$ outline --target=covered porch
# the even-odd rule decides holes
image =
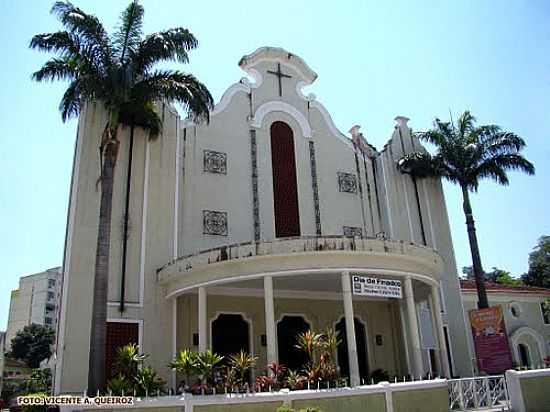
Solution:
[[[265,373],[266,365],[278,361],[293,370],[300,369],[304,362],[303,354],[295,348],[295,335],[309,329],[320,332],[329,327],[339,332],[342,342],[337,353],[337,365],[352,387],[367,383],[373,371],[382,370],[393,376],[450,376],[442,321],[439,290],[439,273],[442,265],[437,253],[424,247],[385,240],[332,237],[328,238],[291,238],[257,244],[235,245],[203,252],[176,260],[159,272],[159,281],[166,286],[166,298],[172,302],[172,353],[185,348],[201,351],[210,349],[224,356],[243,350],[258,357],[256,374]],[[372,297],[353,293],[353,281],[358,275],[400,281],[401,298]],[[172,378],[172,387],[178,387],[175,374]]]

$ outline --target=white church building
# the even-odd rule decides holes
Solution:
[[[159,139],[149,141],[147,132],[137,129],[130,157],[128,129],[122,129],[113,200],[106,367],[109,371],[116,346],[133,341],[149,356],[148,361],[173,387],[178,383],[167,366],[179,349],[203,350],[210,348],[224,356],[242,349],[258,357],[256,375],[264,371],[268,362],[277,361],[293,369],[300,369],[304,356],[293,347],[296,334],[311,328],[319,332],[329,326],[341,332],[344,343],[338,351],[338,365],[354,385],[379,368],[393,375],[469,376],[473,373],[451,235],[441,182],[435,179],[415,180],[397,171],[396,162],[403,154],[424,149],[408,128],[406,117],[397,116],[388,143],[379,151],[369,144],[355,125],[347,135],[336,128],[329,113],[314,95],[304,95],[301,90],[315,81],[317,74],[299,57],[280,48],[263,47],[240,59],[239,66],[248,76],[228,88],[211,114],[210,124],[197,124],[181,119],[172,107],[162,106],[164,129]],[[96,187],[99,171],[98,145],[105,122],[105,113],[100,105],[89,105],[80,116],[70,197],[55,378],[55,393],[80,392],[87,387],[94,268],[100,194]],[[393,285],[395,294],[385,298],[360,282],[367,280]],[[128,234],[124,237],[124,217],[127,192],[129,211]],[[129,166],[132,170],[129,191],[125,190]]]

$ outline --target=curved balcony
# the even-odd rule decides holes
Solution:
[[[444,266],[440,255],[433,249],[407,242],[382,239],[338,236],[304,236],[300,237],[282,238],[271,241],[234,244],[201,251],[177,259],[164,266],[157,271],[159,283],[167,288],[167,297],[172,297],[187,290],[204,285],[225,283],[261,277],[265,275],[286,276],[326,273],[333,273],[349,270],[355,273],[376,274],[383,274],[396,277],[409,275],[429,283],[437,283]]]

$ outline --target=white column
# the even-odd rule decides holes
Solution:
[[[199,287],[198,292],[198,322],[199,342],[199,346],[198,348],[200,352],[206,351],[207,347],[207,332],[208,328],[207,321],[207,295],[205,287]]]
[[[440,361],[442,368],[442,372],[445,377],[450,378],[450,368],[449,366],[447,350],[445,338],[441,313],[441,306],[440,299],[439,288],[435,286],[432,286],[430,296],[433,303],[436,327],[439,345]]]
[[[399,304],[402,333],[404,350],[405,354],[406,366],[408,373],[412,375],[414,371],[413,371],[411,363],[409,348],[408,333],[406,318],[406,312],[405,303],[402,299]]]
[[[172,303],[172,361],[176,357],[177,353],[177,297],[174,297]],[[174,369],[171,374],[171,384],[173,389],[177,391],[177,377],[176,372]]]
[[[265,314],[266,339],[267,341],[267,363],[276,362],[278,358],[277,353],[277,347],[275,323],[274,306],[274,302],[273,281],[272,276],[264,276],[264,292]]]
[[[411,346],[413,373],[416,379],[424,374],[423,367],[419,329],[416,311],[416,307],[415,303],[411,277],[407,276],[405,279],[405,296],[407,304],[407,311]]]
[[[354,321],[354,316],[352,296],[350,276],[348,271],[344,271],[341,276],[345,318],[347,347],[351,387],[360,385],[360,380],[355,332]]]

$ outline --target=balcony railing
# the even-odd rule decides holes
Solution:
[[[178,258],[160,268],[157,273],[170,266],[177,265],[179,271],[190,271],[193,267],[237,259],[245,259],[258,256],[280,255],[313,252],[327,252],[350,251],[410,255],[433,259],[435,251],[428,247],[415,244],[410,242],[389,240],[379,237],[349,237],[338,235],[328,236],[307,236],[280,238],[270,241],[237,243],[199,251]]]

